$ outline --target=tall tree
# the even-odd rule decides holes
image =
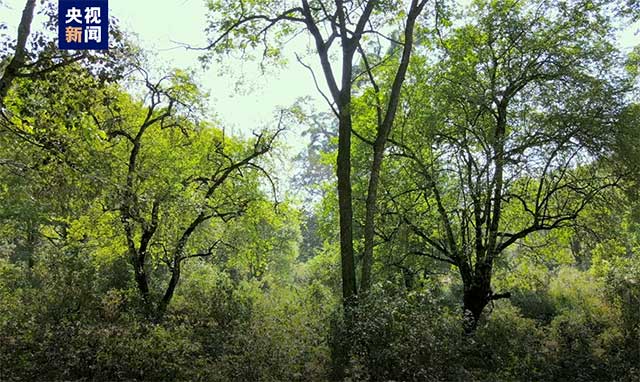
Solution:
[[[588,203],[603,190],[616,184],[620,178],[609,171],[603,159],[608,155],[614,126],[623,103],[626,86],[616,73],[618,58],[612,44],[611,28],[600,5],[592,2],[502,1],[475,1],[468,15],[470,22],[440,36],[444,58],[440,63],[417,70],[413,87],[406,98],[409,105],[403,125],[393,138],[396,148],[393,153],[400,163],[393,166],[414,182],[389,192],[388,196],[413,234],[411,252],[449,263],[458,269],[464,285],[463,301],[467,331],[473,333],[486,304],[510,294],[492,292],[491,283],[495,259],[509,247],[533,232],[551,230],[571,224]]]
[[[338,152],[336,165],[340,229],[340,246],[342,277],[342,290],[345,307],[352,303],[357,294],[356,265],[354,254],[351,143],[353,128],[353,114],[351,102],[353,94],[353,81],[362,75],[367,75],[379,96],[375,107],[379,117],[375,139],[372,143],[373,157],[369,177],[362,271],[362,286],[363,290],[369,289],[373,248],[374,219],[380,168],[388,137],[393,125],[402,87],[413,47],[413,38],[416,21],[426,5],[427,0],[412,0],[406,3],[400,2],[371,0],[361,2],[337,0],[331,2],[302,0],[297,5],[282,0],[255,1],[238,1],[216,0],[209,2],[213,22],[210,27],[215,36],[206,48],[220,52],[236,48],[256,47],[260,42],[266,45],[273,43],[279,47],[287,36],[303,31],[311,37],[330,94],[324,95],[338,121]],[[403,40],[396,43],[401,47],[398,62],[393,82],[389,89],[378,89],[373,72],[378,62],[368,62],[367,42],[378,36],[390,38],[382,33],[392,25],[397,25]],[[354,59],[358,54],[366,64],[364,73],[354,72]],[[337,62],[332,59],[332,54],[337,50],[339,58]]]

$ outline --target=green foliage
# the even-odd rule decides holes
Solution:
[[[342,372],[349,381],[636,381],[640,376],[640,212],[638,200],[640,107],[631,90],[637,83],[637,49],[623,59],[614,48],[611,3],[600,1],[475,1],[462,13],[451,12],[450,4],[438,4],[438,30],[423,19],[391,142],[384,151],[376,218],[374,270],[377,282],[345,309],[342,300],[337,198],[332,167],[336,159],[336,129],[332,114],[306,113],[298,103],[290,114],[309,127],[310,145],[297,162],[302,168],[292,187],[308,189],[303,207],[280,195],[278,183],[268,176],[281,158],[274,131],[257,132],[251,139],[229,136],[217,124],[205,121],[205,97],[191,72],[175,69],[159,80],[123,56],[130,47],[121,39],[109,54],[90,55],[31,77],[27,72],[13,79],[0,111],[0,380],[328,381]],[[265,60],[279,60],[285,43],[302,28],[299,9],[288,1],[210,0],[210,32],[241,24],[217,42],[206,59],[223,59],[221,53],[262,51]],[[364,200],[378,116],[375,108],[388,102],[386,91],[376,92],[362,75],[354,76],[352,170],[353,198]],[[488,299],[474,334],[463,333],[461,302],[479,265],[488,265],[488,293],[510,291],[510,298]],[[368,31],[360,42],[371,63],[380,62],[370,73],[382,90],[394,80],[396,43],[379,44]],[[402,1],[378,1],[368,27],[395,36],[406,16]],[[37,72],[72,56],[51,56],[53,49],[38,31],[25,70]],[[313,0],[309,11],[330,34],[335,3]],[[365,209],[354,209],[354,235],[361,239]],[[342,2],[352,22],[367,2]],[[0,71],[6,68],[11,43],[0,43]],[[617,10],[633,17],[637,1]],[[362,253],[363,242],[355,239],[356,254]],[[135,75],[122,82],[121,74],[131,70]],[[354,61],[354,73],[367,66]],[[488,223],[497,212],[495,227]]]
[[[264,294],[255,289],[256,300],[253,309],[253,317],[242,330],[236,333],[231,340],[226,355],[221,358],[221,366],[228,378],[242,380],[268,380],[272,381],[287,380],[303,381],[308,380],[322,380],[326,378],[327,366],[329,355],[325,337],[329,313],[336,304],[325,289],[314,283],[305,288],[283,288],[271,289]]]
[[[463,335],[459,322],[460,311],[440,307],[446,304],[433,294],[426,292],[394,292],[391,284],[377,290],[359,305],[357,313],[358,321],[353,333],[337,332],[335,340],[354,340],[359,346],[351,358],[352,362],[349,371],[349,380],[388,380],[392,378],[409,381],[466,381],[525,380],[548,381],[566,380],[595,381],[632,381],[637,374],[637,367],[632,363],[637,355],[637,337],[629,336],[622,331],[620,306],[606,297],[602,288],[592,281],[590,274],[570,268],[563,268],[558,275],[551,278],[549,291],[537,293],[551,305],[551,318],[523,317],[524,313],[536,308],[536,303],[530,304],[520,298],[517,307],[507,302],[496,302],[487,319],[479,326],[476,334],[471,337]]]
[[[234,268],[245,278],[260,281],[288,282],[292,273],[292,266],[298,256],[298,248],[300,237],[298,212],[285,205],[275,207],[267,201],[253,205],[239,218],[226,228],[224,235],[229,238],[225,243],[225,247],[220,250],[218,255],[227,259],[228,266]],[[264,280],[266,276],[270,276],[271,280]]]

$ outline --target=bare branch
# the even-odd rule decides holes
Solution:
[[[339,115],[339,114],[335,107],[335,103],[330,100],[325,93],[321,90],[314,71],[313,70],[310,66],[303,62],[299,55],[296,52],[296,57],[297,61],[309,71],[311,75],[315,85],[316,89],[321,95],[325,100],[329,106],[336,117],[340,116]]]

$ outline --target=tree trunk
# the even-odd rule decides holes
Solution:
[[[353,216],[352,203],[352,192],[350,175],[351,173],[351,123],[350,100],[350,88],[341,95],[341,103],[339,119],[339,137],[337,161],[338,197],[339,206],[340,246],[342,277],[343,304],[346,309],[353,304],[353,300],[357,292],[353,244],[352,221]]]
[[[382,164],[384,148],[386,140],[379,136],[375,141],[373,162],[372,164],[367,194],[366,205],[366,211],[364,233],[364,249],[362,261],[361,286],[361,291],[366,292],[370,289],[371,283],[371,271],[373,260],[375,229],[375,218],[379,177]]]
[[[484,262],[476,265],[475,272],[472,273],[460,270],[463,276],[464,291],[463,294],[463,325],[466,334],[473,334],[477,328],[478,323],[485,308],[491,301],[511,297],[510,292],[494,294],[491,287],[492,267],[492,260],[487,260]]]
[[[490,302],[491,291],[479,285],[473,285],[469,287],[465,286],[463,298],[463,322],[465,333],[470,334],[474,333],[476,329],[482,313],[487,304]]]
[[[141,262],[139,257],[136,252],[132,257],[132,261],[133,263],[136,283],[139,291],[143,299],[145,305],[145,309],[150,310],[151,302],[150,297],[150,293],[147,275],[144,266],[144,262]]]
[[[482,313],[484,309],[492,299],[491,280],[492,268],[490,264],[484,263],[476,264],[476,270],[472,273],[463,274],[463,282],[464,286],[463,299],[463,324],[465,333],[470,334],[474,333],[476,329]]]
[[[427,2],[412,0],[404,32],[405,41],[401,59],[394,79],[389,97],[389,101],[384,118],[379,125],[373,149],[373,157],[369,180],[366,203],[366,210],[364,234],[364,248],[362,261],[361,284],[361,291],[366,292],[370,289],[372,276],[371,271],[373,260],[375,229],[375,219],[378,187],[385,147],[395,119],[400,99],[401,91],[409,64],[413,46],[413,37],[415,22]],[[377,89],[377,84],[373,86]]]
[[[348,365],[352,346],[349,334],[353,327],[355,310],[357,302],[357,288],[356,271],[353,246],[353,218],[351,172],[351,133],[352,125],[350,105],[351,90],[349,85],[340,94],[338,106],[339,112],[339,127],[337,165],[337,186],[339,209],[340,243],[343,315],[345,336],[343,331],[336,328],[334,335],[338,337],[336,341],[332,346],[332,357],[334,364],[332,368],[332,377],[336,380],[344,379],[346,369]]]
[[[176,260],[171,271],[171,278],[163,296],[159,304],[157,311],[157,319],[161,319],[164,315],[171,301],[174,294],[176,288],[180,280],[181,270],[181,260]]]

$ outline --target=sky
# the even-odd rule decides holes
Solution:
[[[110,0],[109,4],[112,15],[120,19],[125,29],[138,35],[140,45],[152,52],[167,66],[196,69],[200,71],[198,78],[202,87],[211,93],[211,109],[226,127],[246,132],[258,129],[266,123],[273,122],[275,113],[278,108],[291,106],[298,97],[311,96],[322,107],[312,83],[308,71],[296,62],[282,71],[274,70],[264,74],[260,71],[258,62],[245,62],[232,58],[226,60],[226,64],[231,70],[214,65],[206,71],[202,70],[197,58],[203,52],[184,49],[176,43],[183,43],[198,46],[206,46],[206,9],[203,0]],[[242,85],[237,83],[240,78],[244,78]]]
[[[183,49],[178,43],[185,43],[194,46],[205,46],[206,9],[203,0],[109,0],[110,15],[117,17],[126,30],[136,35],[139,44],[151,53],[159,71],[174,67],[193,68],[199,71],[197,78],[202,87],[211,94],[210,104],[212,112],[228,131],[247,134],[264,126],[275,123],[275,114],[279,108],[291,106],[299,97],[310,97],[310,103],[320,111],[328,111],[326,104],[316,90],[308,70],[296,61],[293,52],[304,50],[307,41],[302,37],[295,41],[285,55],[289,62],[285,69],[274,69],[265,74],[261,73],[257,62],[246,62],[236,59],[227,59],[227,71],[222,75],[223,68],[215,65],[203,72],[197,59],[202,52]],[[25,0],[0,0],[0,20],[9,22],[9,33],[15,33]],[[640,25],[637,23],[621,34],[620,42],[622,46],[628,48],[640,42],[640,37],[637,33]],[[292,131],[287,138],[293,147],[302,148],[304,144],[299,131]],[[312,56],[305,61],[319,71],[317,59]],[[238,78],[243,78],[243,84],[238,86]]]

